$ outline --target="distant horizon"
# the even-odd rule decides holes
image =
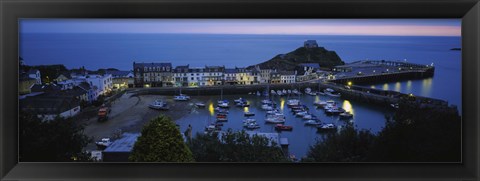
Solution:
[[[461,36],[461,19],[20,19],[19,24],[20,33],[139,33],[190,34],[228,34],[251,35],[350,35],[375,36]]]
[[[27,33],[22,33],[25,34],[146,34],[150,35],[154,34],[159,35],[215,35],[242,36],[246,35],[257,36],[355,36],[366,37],[370,36],[375,37],[379,36],[380,37],[461,37],[461,35],[453,35],[449,36],[445,35],[353,35],[341,34],[337,35],[331,34],[230,34],[224,33],[226,34],[208,33],[156,33],[152,32],[148,33],[122,32],[113,32],[115,33],[107,32],[29,32]]]

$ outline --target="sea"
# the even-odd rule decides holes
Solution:
[[[290,52],[302,46],[305,40],[316,40],[319,45],[337,53],[343,61],[347,63],[362,60],[395,60],[435,66],[435,75],[431,78],[416,80],[404,80],[393,82],[365,85],[366,86],[384,90],[391,90],[445,100],[458,108],[460,115],[462,111],[462,76],[462,62],[461,51],[449,50],[453,48],[461,48],[461,37],[409,36],[334,36],[312,35],[222,35],[200,34],[111,34],[91,33],[87,34],[73,33],[32,33],[28,34],[20,34],[20,55],[28,65],[62,64],[69,68],[78,68],[83,66],[91,71],[101,68],[114,68],[122,70],[132,70],[133,62],[170,62],[175,66],[188,64],[192,67],[201,67],[207,65],[223,65],[227,67],[243,67],[256,64],[268,60],[277,55]],[[351,110],[354,114],[354,122],[357,127],[377,132],[384,126],[385,116],[392,112],[383,108],[338,98],[333,98],[344,107]],[[303,126],[294,116],[288,116],[293,122],[286,122],[295,126],[292,132],[282,133],[283,137],[291,139],[291,152],[299,157],[306,155],[309,146],[322,137],[312,128]],[[209,120],[212,113],[208,110],[199,110],[194,114],[181,118],[178,122],[183,130],[192,123],[195,132],[201,132],[205,123]],[[230,123],[230,128],[241,129],[242,109],[230,113],[238,116],[237,124]],[[342,124],[339,119],[326,116],[320,111],[315,111],[318,116],[330,123]],[[326,100],[331,98],[320,96],[315,97],[302,97],[301,100],[310,104],[317,100]],[[249,109],[259,112],[259,98],[247,97],[253,106]],[[272,125],[261,125],[260,130],[267,132],[274,131]],[[213,97],[205,101],[209,104],[214,103],[218,98]],[[285,98],[275,98],[278,103],[283,102]],[[257,119],[262,119],[263,114],[259,114]],[[195,120],[202,116],[202,121]],[[235,97],[230,97],[232,102]]]

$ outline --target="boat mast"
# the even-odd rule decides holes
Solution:
[[[223,86],[221,89],[221,99],[223,102]]]

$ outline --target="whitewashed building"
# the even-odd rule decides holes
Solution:
[[[35,79],[36,83],[35,81],[35,84],[42,84],[40,71],[36,69],[30,69],[28,72],[28,77]]]
[[[113,86],[112,75],[110,74],[109,74],[102,75],[88,75],[85,77],[85,81],[90,84],[90,85],[96,92],[96,96],[105,94],[112,90]]]
[[[284,72],[280,72],[280,83],[286,84],[291,83],[295,83],[296,81],[296,71],[282,71]]]

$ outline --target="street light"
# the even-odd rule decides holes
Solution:
[[[348,86],[352,86],[352,82],[350,81],[346,84],[348,84]]]

